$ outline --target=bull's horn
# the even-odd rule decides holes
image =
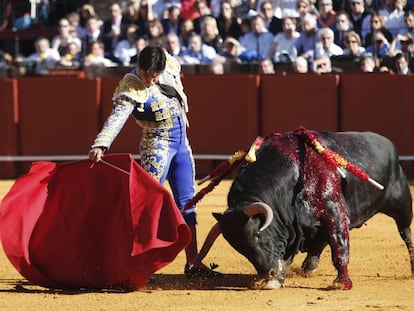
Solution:
[[[273,212],[271,208],[268,204],[261,202],[254,202],[245,207],[244,207],[243,211],[247,216],[252,217],[258,214],[264,214],[265,216],[265,222],[261,228],[259,230],[260,232],[267,228],[271,223],[273,219]]]

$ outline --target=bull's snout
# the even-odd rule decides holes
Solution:
[[[277,263],[277,267],[273,269],[270,269],[268,273],[264,275],[260,276],[255,280],[254,281],[251,287],[253,289],[277,289],[283,286],[285,278],[286,270],[286,264],[283,260],[278,260]]]

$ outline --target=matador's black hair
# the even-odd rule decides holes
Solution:
[[[166,57],[165,53],[161,47],[151,46],[146,46],[140,53],[138,59],[138,67],[144,71],[161,72],[165,71],[166,63]]]

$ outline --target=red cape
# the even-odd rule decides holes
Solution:
[[[126,154],[104,156],[105,160],[127,171],[129,175],[103,163],[96,164],[91,168],[92,162],[88,160],[59,165],[49,162],[38,162],[33,164],[29,173],[19,178],[4,198],[0,206],[0,235],[6,255],[18,271],[32,283],[50,288],[114,288],[137,289],[146,284],[150,276],[176,258],[177,254],[190,242],[191,234],[172,197],[168,191],[138,165],[130,155]]]

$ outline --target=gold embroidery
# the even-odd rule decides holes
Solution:
[[[114,102],[119,98],[124,96],[132,99],[138,103],[142,103],[146,101],[148,97],[148,92],[143,83],[139,78],[132,74],[128,73],[124,77],[120,82],[118,86],[115,90],[113,97]]]

